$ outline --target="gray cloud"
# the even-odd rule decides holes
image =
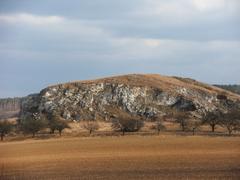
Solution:
[[[199,1],[193,0],[180,0],[160,1],[148,0],[114,1],[110,0],[80,1],[71,2],[63,0],[56,0],[48,1],[11,0],[0,2],[0,80],[1,86],[0,97],[23,95],[38,91],[49,84],[80,79],[87,79],[117,74],[132,73],[157,73],[169,75],[176,75],[195,78],[210,83],[239,83],[240,61],[240,43],[239,2],[235,0],[214,0],[210,2],[206,0]]]

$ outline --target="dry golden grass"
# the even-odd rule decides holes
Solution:
[[[220,137],[186,136],[163,135],[157,136],[135,136],[115,137],[63,138],[44,140],[28,140],[17,142],[10,142],[0,143],[0,179],[115,179],[113,180],[122,179],[239,179],[240,175],[240,137]]]

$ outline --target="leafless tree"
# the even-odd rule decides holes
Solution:
[[[240,110],[238,109],[234,109],[230,111],[224,114],[223,113],[221,124],[222,122],[222,126],[227,128],[229,136],[230,135],[231,135],[233,131],[239,131],[240,129]]]
[[[187,122],[186,129],[187,129],[191,131],[192,131],[192,135],[194,136],[196,132],[200,127],[202,123],[201,121],[197,120],[190,120]]]
[[[186,131],[187,129],[187,123],[190,116],[191,115],[187,112],[183,111],[177,111],[173,113],[174,118],[175,118],[177,123],[179,123],[182,130],[182,131]]]
[[[131,114],[130,113],[123,110],[118,107],[110,106],[107,107],[108,111],[109,117],[112,122],[112,129],[116,131],[121,131],[123,136],[125,135],[125,132],[135,132],[140,130],[144,125],[143,117],[142,119],[140,116]]]
[[[89,131],[89,135],[90,135],[95,131],[99,129],[99,123],[98,125],[97,121],[93,120],[87,120],[89,121],[85,121],[82,126],[82,128],[83,128]]]
[[[119,118],[114,118],[112,121],[112,128],[115,130],[119,130],[121,131],[123,136],[125,135],[125,132],[134,132],[138,131],[142,128],[144,124],[143,121],[138,119],[133,118],[117,117]]]
[[[69,126],[67,121],[63,119],[60,115],[55,114],[51,114],[53,115],[49,116],[49,120],[48,127],[49,127],[51,131],[50,133],[54,133],[55,129],[56,130],[58,131],[60,136],[61,136],[63,130],[67,128],[70,128],[70,126]]]
[[[159,136],[160,132],[161,131],[166,129],[166,128],[163,124],[163,120],[167,117],[165,116],[160,116],[162,117],[158,116],[155,116],[151,119],[154,121],[154,125],[150,128],[156,130]]]
[[[203,118],[203,124],[206,124],[210,126],[211,127],[211,131],[214,132],[215,132],[215,128],[216,126],[221,124],[221,114],[222,116],[221,112],[217,111],[212,111],[214,112],[207,112],[206,114]]]

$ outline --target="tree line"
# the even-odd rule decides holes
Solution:
[[[213,85],[223,89],[230,91],[235,93],[240,94],[240,85],[239,85],[233,84],[235,85]]]
[[[183,111],[173,111],[167,114],[159,115],[154,115],[150,117],[145,118],[135,115],[131,115],[128,113],[120,110],[112,112],[110,116],[111,121],[113,130],[121,132],[124,137],[126,132],[136,132],[140,130],[144,125],[144,121],[149,121],[153,122],[151,129],[155,130],[159,135],[161,131],[166,129],[163,122],[170,118],[174,120],[175,123],[178,123],[182,131],[191,131],[194,136],[196,132],[203,125],[208,125],[211,129],[212,132],[215,132],[216,126],[220,126],[226,128],[230,136],[234,131],[240,131],[240,109],[233,109],[225,113],[223,113],[217,110],[205,113],[205,115],[201,117],[194,117],[191,113]],[[0,122],[0,130],[1,142],[5,135],[16,129],[26,134],[31,134],[33,138],[39,131],[47,128],[49,129],[49,133],[54,134],[57,130],[60,136],[61,136],[63,130],[70,127],[67,121],[60,116],[57,112],[52,112],[54,113],[48,115],[40,113],[34,113],[26,117],[19,119],[15,125],[5,120]],[[95,120],[89,120],[82,123],[82,128],[88,131],[90,135],[95,131],[99,130],[99,123]]]

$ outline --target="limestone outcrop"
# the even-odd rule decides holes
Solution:
[[[59,113],[63,118],[73,120],[100,119],[108,120],[110,115],[114,112],[108,110],[113,108],[113,107],[134,115],[138,115],[147,118],[160,114],[164,114],[167,109],[173,109],[189,111],[194,115],[199,116],[203,115],[207,111],[212,111],[216,109],[223,111],[227,111],[233,107],[240,107],[240,96],[231,92],[190,79],[175,77],[170,77],[152,74],[143,75],[141,74],[134,74],[87,81],[80,81],[50,86],[44,89],[38,94],[31,95],[27,97],[22,101],[21,110],[21,116],[37,112],[50,114],[53,113]]]

